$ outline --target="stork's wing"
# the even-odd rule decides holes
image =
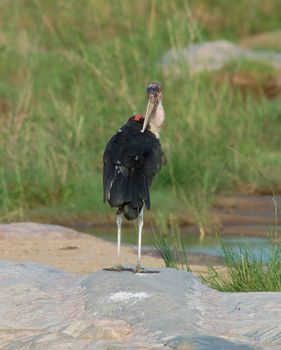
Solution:
[[[122,206],[127,203],[131,203],[137,207],[140,205],[140,201],[144,201],[147,207],[150,208],[149,186],[152,182],[154,177],[161,167],[163,163],[163,154],[159,140],[149,130],[141,134],[142,123],[130,121],[116,133],[107,144],[104,154],[104,200],[109,202],[111,206],[116,207]]]
[[[111,154],[110,150],[111,146],[111,139],[110,141],[106,147],[103,158],[104,167],[103,168],[103,184],[104,194],[103,198],[104,202],[109,201],[110,197],[110,189],[112,185],[114,177],[115,169],[114,162],[112,162],[110,155]]]

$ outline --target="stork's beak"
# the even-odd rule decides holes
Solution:
[[[141,131],[143,133],[146,129],[150,122],[156,110],[158,103],[157,97],[156,99],[153,93],[148,95],[148,100],[147,107],[144,119],[143,127]]]

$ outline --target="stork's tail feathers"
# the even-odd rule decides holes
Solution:
[[[133,220],[138,218],[143,206],[143,202],[142,201],[138,204],[141,204],[137,207],[133,207],[132,203],[128,203],[123,206],[124,207],[119,207],[116,212],[116,215],[118,215],[122,213],[122,211],[124,215],[127,220]]]

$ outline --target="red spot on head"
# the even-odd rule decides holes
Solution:
[[[131,118],[129,119],[136,121],[142,121],[140,120],[144,119],[144,115],[142,114],[137,114],[135,115]]]

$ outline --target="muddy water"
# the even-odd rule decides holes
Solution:
[[[250,247],[255,254],[260,254],[261,247],[266,251],[269,247],[271,234],[276,231],[276,223],[281,227],[280,212],[276,220],[276,206],[271,196],[250,196],[238,195],[230,197],[219,196],[212,211],[212,217],[226,245],[233,247],[237,247],[242,242]],[[220,255],[220,244],[216,235],[207,235],[203,241],[199,237],[197,225],[189,225],[181,228],[182,235],[188,252],[196,255],[205,256],[216,256]],[[116,229],[113,222],[112,225],[106,226],[83,226],[75,227],[76,229],[93,234],[104,239],[112,241],[116,241]],[[131,226],[122,228],[122,242],[128,244],[137,245],[137,226],[133,224]],[[143,234],[143,246],[145,252],[151,253],[155,240],[155,235],[150,227],[145,227]],[[275,198],[280,207],[281,201],[281,196],[280,195]],[[281,232],[279,229],[277,237],[281,238]]]

